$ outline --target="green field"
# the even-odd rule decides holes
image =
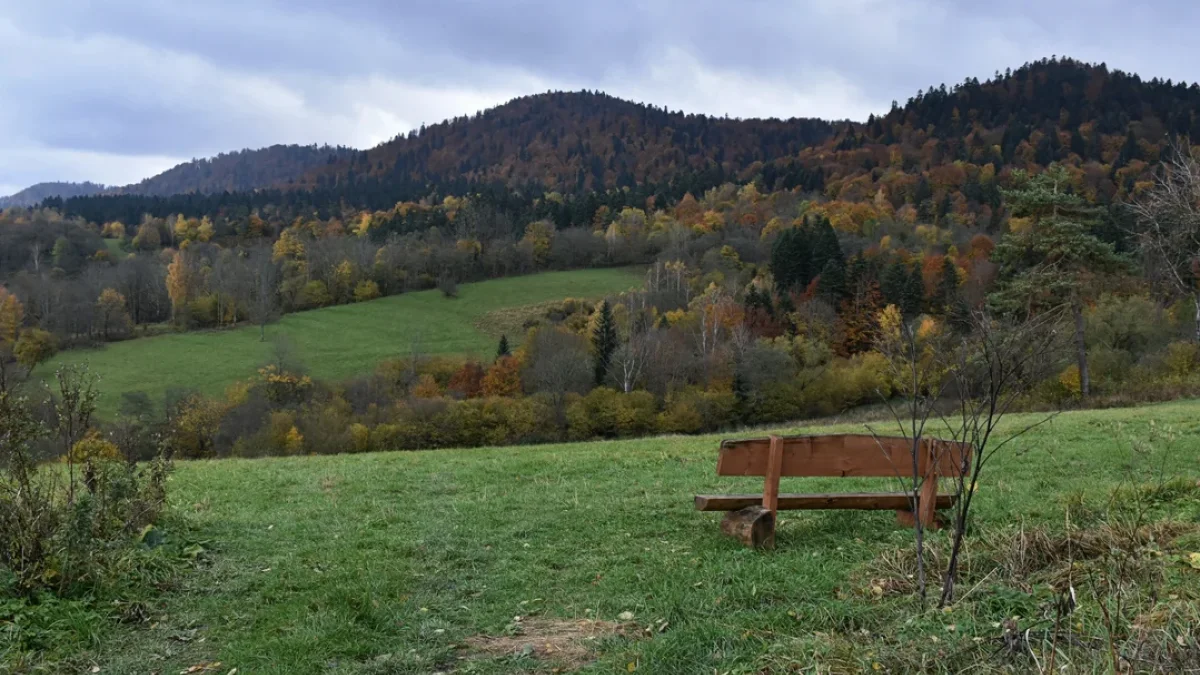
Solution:
[[[285,315],[280,321],[267,327],[268,342],[260,342],[258,327],[250,326],[234,330],[181,333],[109,344],[99,349],[66,352],[39,367],[38,375],[47,379],[60,364],[86,362],[102,379],[101,414],[115,413],[122,393],[144,391],[157,401],[171,388],[195,389],[207,394],[220,394],[230,383],[250,376],[271,357],[271,337],[284,335],[312,375],[321,379],[341,379],[368,372],[383,360],[409,354],[415,339],[425,354],[492,354],[499,336],[490,326],[489,313],[568,297],[597,298],[639,286],[640,271],[629,268],[555,272],[460,285],[458,299],[447,299],[437,290],[401,294],[368,302]],[[509,335],[514,344],[522,335]]]
[[[161,597],[142,623],[114,629],[68,662],[78,672],[177,673],[201,663],[221,662],[216,673],[340,674],[561,672],[553,669],[651,673],[901,672],[958,670],[973,662],[982,671],[1038,672],[1033,656],[1003,650],[1001,622],[1017,614],[1040,664],[1047,660],[1045,612],[1056,596],[1036,573],[1027,586],[978,570],[952,612],[919,611],[909,593],[873,593],[873,564],[911,546],[911,531],[896,528],[893,514],[877,512],[785,512],[775,552],[748,551],[718,533],[719,515],[692,511],[694,492],[760,490],[760,479],[719,479],[713,470],[718,436],[703,436],[529,447],[181,463],[172,481],[173,502],[209,550],[180,588]],[[1158,472],[1187,478],[1184,486],[1157,493],[1150,517],[1200,521],[1200,463],[1200,401],[1130,409],[1067,413],[1027,435],[996,458],[979,492],[977,542],[1000,536],[1035,541],[1040,528],[1063,529],[1067,507],[1076,527],[1093,527],[1117,486],[1132,476],[1144,480]],[[1197,649],[1195,627],[1178,626],[1200,606],[1200,570],[1189,568],[1182,552],[1200,550],[1195,530],[1174,542],[1153,543],[1137,554],[1167,570],[1155,589],[1135,588],[1157,612],[1166,641]],[[582,654],[542,653],[543,632],[589,619],[622,624],[579,643]],[[1077,642],[1086,646],[1105,633],[1083,565],[1072,582],[1079,592]],[[1107,672],[1108,649],[1064,645],[1057,663],[1067,672]],[[878,481],[784,479],[784,491],[887,487]],[[1014,416],[1004,423],[1009,430],[1030,422],[1030,416]],[[484,640],[515,635],[517,647]],[[862,431],[862,424],[843,424],[831,430]]]

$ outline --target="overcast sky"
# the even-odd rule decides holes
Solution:
[[[685,111],[740,116],[863,118],[932,84],[953,83],[1057,53],[1151,76],[1195,81],[1200,48],[1192,40],[1200,12],[1194,0],[1159,0],[1140,3],[1106,0],[526,0],[338,0],[0,0],[0,196],[40,181],[62,180],[128,184],[195,157],[278,143],[331,143],[366,148],[419,125],[496,105],[516,96],[554,89],[592,89]]]

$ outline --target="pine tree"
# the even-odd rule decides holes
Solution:
[[[806,230],[801,228],[789,228],[779,235],[772,247],[770,265],[777,285],[782,291],[805,286],[810,282],[813,275],[811,268],[811,252]]]
[[[1031,177],[1021,171],[1014,172],[1013,178],[1018,187],[1005,193],[1013,215],[1030,220],[1027,228],[1005,235],[993,253],[993,258],[999,265],[999,284],[989,301],[999,310],[1028,315],[1057,306],[1068,306],[1074,320],[1077,363],[1083,397],[1089,395],[1090,387],[1083,308],[1099,291],[1105,279],[1129,271],[1129,260],[1116,252],[1112,245],[1101,240],[1093,232],[1097,210],[1088,206],[1081,197],[1069,192],[1069,176],[1061,166],[1052,165],[1044,173]]]
[[[948,316],[951,312],[952,308],[959,297],[959,285],[960,281],[958,269],[951,257],[947,256],[943,258],[941,277],[938,287],[935,301],[937,305],[936,310]]]
[[[605,299],[597,310],[598,315],[592,338],[592,342],[595,371],[595,382],[597,386],[602,385],[606,380],[612,357],[618,346],[618,337],[615,321],[609,303]]]
[[[913,267],[907,276],[901,304],[899,308],[906,319],[912,319],[921,313],[924,303],[924,284],[920,268]]]
[[[831,260],[825,266],[820,275],[817,289],[819,294],[829,302],[836,304],[846,295],[846,277],[844,265],[840,265]]]
[[[511,351],[508,340],[506,335],[502,334],[497,348],[496,359],[506,357],[511,355]]]
[[[904,304],[904,298],[908,284],[909,275],[907,266],[902,262],[898,260],[887,267],[880,280],[880,287],[883,298],[884,304],[900,307]]]

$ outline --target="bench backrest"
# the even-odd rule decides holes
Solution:
[[[782,437],[782,460],[779,475],[794,477],[887,477],[912,475],[912,440],[900,437],[876,437],[869,435],[844,434],[836,435]],[[768,472],[770,438],[726,440],[721,443],[716,473],[722,476],[766,476]],[[932,469],[939,476],[958,477],[967,469],[971,453],[968,444],[925,437],[918,457],[920,475],[926,475]]]

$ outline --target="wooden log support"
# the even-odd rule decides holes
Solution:
[[[775,542],[775,526],[776,522],[775,513],[761,506],[756,505],[733,511],[728,512],[720,524],[722,532],[740,541],[745,545],[758,549],[765,548],[774,548]]]

